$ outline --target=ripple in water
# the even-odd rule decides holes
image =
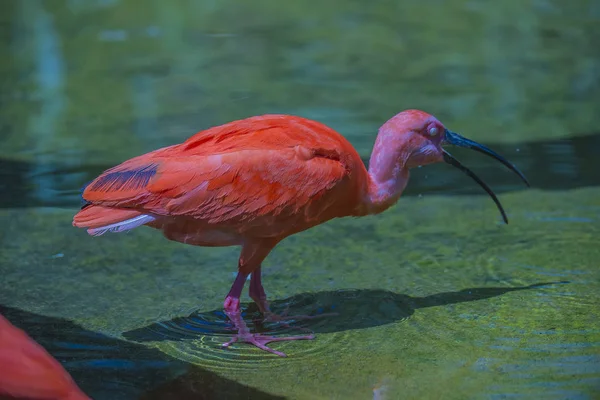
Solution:
[[[158,347],[169,355],[179,358],[198,365],[214,368],[233,369],[245,369],[250,366],[254,368],[259,367],[269,367],[275,361],[279,360],[278,356],[260,350],[254,346],[246,343],[236,343],[227,348],[223,348],[222,344],[228,341],[236,331],[232,323],[222,311],[214,311],[206,313],[196,312],[187,317],[181,317],[170,321],[162,322],[149,329],[149,334],[157,334],[163,337],[163,342]],[[314,332],[314,328],[326,323],[330,316],[314,314],[316,319],[294,321],[293,316],[286,323],[264,322],[260,313],[256,311],[251,311],[246,307],[242,307],[242,315],[251,332],[280,337],[287,336],[305,335]],[[285,353],[293,360],[297,361],[329,349],[342,350],[346,341],[343,334],[335,335],[318,335],[315,339],[303,341],[299,344],[286,342],[274,342],[267,345]],[[274,312],[279,313],[283,311],[280,307],[272,307]]]
[[[414,311],[415,306],[411,297],[381,290],[344,290],[344,291],[309,293],[298,295],[282,301],[271,302],[271,308],[274,313],[287,315],[291,318],[284,322],[266,322],[254,304],[242,305],[242,315],[251,332],[277,336],[293,336],[314,333],[316,339],[288,342],[274,342],[267,345],[287,354],[286,363],[301,362],[309,357],[313,358],[323,352],[342,352],[349,348],[349,330],[362,329],[403,320],[409,317]],[[130,340],[145,342],[161,342],[155,345],[167,354],[201,366],[226,369],[268,368],[275,367],[282,358],[258,349],[252,345],[244,343],[236,343],[228,348],[221,348],[222,344],[228,341],[235,332],[233,325],[222,310],[215,310],[208,312],[195,312],[186,317],[178,317],[171,320],[158,322],[142,328],[123,333],[124,337]],[[309,315],[311,319],[293,318],[301,315]]]

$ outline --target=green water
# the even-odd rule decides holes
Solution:
[[[600,93],[600,7],[597,1],[421,1],[333,2],[105,0],[6,0],[0,6],[2,32],[0,74],[0,311],[48,349],[93,399],[374,399],[373,387],[385,387],[384,399],[600,399],[600,163],[597,159]],[[289,307],[291,314],[335,312],[339,315],[292,324],[316,332],[316,340],[272,344],[290,357],[282,359],[245,344],[219,349],[227,337],[221,305],[236,272],[238,248],[198,248],[168,241],[151,228],[93,238],[71,226],[80,187],[105,169],[128,158],[182,140],[203,128],[256,114],[282,112],[314,118],[342,132],[367,159],[379,125],[404,108],[421,108],[434,114],[451,129],[496,148],[526,173],[534,187],[527,190],[500,165],[464,150],[455,154],[497,190],[511,223],[503,226],[491,200],[473,183],[445,164],[416,170],[405,195],[396,206],[380,216],[336,220],[286,239],[265,261],[263,282],[277,312]],[[251,326],[278,334],[302,333],[272,324]]]

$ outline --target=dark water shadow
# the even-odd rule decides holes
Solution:
[[[422,297],[414,297],[383,290],[359,289],[354,290],[328,291],[300,294],[284,300],[276,300],[271,303],[272,311],[278,314],[287,311],[289,316],[302,315],[317,316],[328,313],[338,313],[334,316],[325,316],[314,319],[291,321],[288,328],[277,323],[264,323],[254,303],[242,304],[242,315],[252,331],[273,334],[290,334],[295,328],[307,329],[315,333],[327,333],[368,328],[393,323],[410,317],[417,309],[482,300],[517,291],[539,289],[555,284],[564,284],[568,281],[539,283],[520,287],[502,287],[470,288],[452,292],[444,292]],[[221,309],[207,312],[195,312],[186,317],[179,317],[169,320],[151,324],[145,327],[125,332],[121,335],[136,342],[195,339],[203,335],[230,336],[234,327]]]
[[[271,395],[222,377],[210,371],[173,358],[157,350],[87,330],[68,320],[40,315],[0,305],[0,312],[13,324],[24,331],[42,346],[63,365],[84,392],[95,400],[143,399],[148,400],[177,399],[185,400],[242,399],[277,400],[286,397]]]
[[[600,149],[600,133],[566,139],[506,144],[485,143],[517,165],[527,176],[533,188],[548,190],[561,190],[600,185],[600,157],[596,157]],[[81,204],[80,191],[82,186],[113,165],[85,165],[69,166],[58,163],[43,165],[0,158],[0,208],[37,207],[43,206],[66,207],[76,207]],[[405,192],[407,196],[422,194],[467,195],[485,195],[482,189],[468,177],[450,166],[442,163],[413,170],[411,179]],[[479,153],[460,148],[451,150],[455,156],[487,182],[496,193],[522,190],[527,189],[517,176],[495,161]],[[40,190],[40,182],[44,183],[45,190]],[[368,159],[362,161],[368,166]]]

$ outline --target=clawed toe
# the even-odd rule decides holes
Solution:
[[[277,355],[281,357],[288,357],[285,353],[277,351],[265,345],[271,342],[283,341],[296,340],[309,340],[314,339],[314,335],[310,335],[287,337],[277,337],[268,335],[254,334],[238,334],[230,340],[222,345],[222,347],[227,348],[232,344],[236,342],[243,342],[251,344],[263,350]]]

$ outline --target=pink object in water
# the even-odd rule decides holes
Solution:
[[[55,359],[40,345],[32,339],[22,330],[14,326],[4,317],[0,314],[0,400],[10,399],[29,400],[89,400],[90,398],[83,393],[60,363]]]

